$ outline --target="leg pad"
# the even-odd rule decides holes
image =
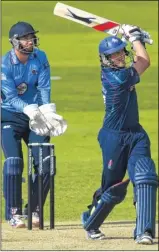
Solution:
[[[143,234],[146,232],[150,232],[153,238],[155,237],[155,233],[156,211],[156,195],[157,187],[158,183],[157,176],[155,169],[155,165],[152,159],[147,157],[144,157],[139,160],[136,165],[135,172],[135,177],[136,199],[136,210],[137,212],[136,227],[134,235],[134,238]]]
[[[8,220],[15,214],[21,214],[22,212],[22,177],[23,165],[23,161],[21,158],[17,157],[10,157],[9,159],[8,157],[4,163],[3,172],[3,192],[5,200],[5,219]]]

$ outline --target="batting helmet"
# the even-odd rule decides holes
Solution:
[[[106,56],[114,53],[119,51],[123,49],[127,46],[127,43],[122,41],[121,39],[115,36],[111,36],[109,37],[108,37],[102,40],[99,45],[99,54],[105,54]]]
[[[133,56],[131,51],[127,51],[126,49],[127,43],[121,39],[115,36],[111,36],[102,40],[99,45],[99,53],[101,65],[105,67],[119,68],[124,67],[128,67],[132,64],[133,60]],[[125,53],[125,61],[124,66],[122,63],[122,66],[116,65],[112,59],[111,60],[111,55],[118,52],[122,50],[123,49]],[[120,56],[119,57],[120,59]]]

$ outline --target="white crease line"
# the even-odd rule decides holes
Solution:
[[[51,76],[51,80],[58,80],[63,79],[59,76]]]

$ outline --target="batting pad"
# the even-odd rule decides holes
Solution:
[[[98,229],[100,226],[104,221],[111,211],[112,211],[116,204],[118,204],[123,201],[126,195],[127,191],[127,187],[129,183],[129,178],[128,180],[121,182],[112,186],[105,191],[101,196],[100,200],[98,200],[98,205],[93,208],[92,208],[91,212],[86,221],[86,218],[83,218],[83,225],[85,229],[85,230],[89,231],[90,230]]]
[[[144,157],[139,160],[136,165],[135,179],[136,193],[137,212],[136,227],[134,236],[138,236],[143,234],[143,233],[147,231],[150,232],[153,238],[155,237],[155,233],[156,211],[156,194],[158,182],[157,179],[157,175],[155,169],[155,165],[152,159],[147,157]]]
[[[4,164],[3,171],[3,192],[5,200],[5,219],[8,220],[12,217],[13,214],[21,214],[22,212],[22,177],[23,165],[23,161],[21,158],[17,157],[9,157],[11,158],[7,158]]]

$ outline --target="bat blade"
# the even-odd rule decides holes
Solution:
[[[88,27],[90,27],[98,31],[106,32],[107,33],[111,35],[115,35],[118,31],[119,33],[120,24],[116,22],[98,16],[79,9],[73,7],[62,3],[58,2],[55,7],[53,11],[53,14],[70,20],[84,25]]]
[[[88,27],[90,27],[98,31],[104,32],[109,34],[112,35],[117,35],[117,33],[123,35],[123,31],[121,28],[121,24],[118,23],[105,18],[101,17],[98,16],[74,7],[58,2],[55,6],[54,11],[53,9],[53,14],[70,20],[84,25]],[[151,44],[153,43],[153,40],[145,34],[144,35],[144,40],[142,40],[146,43]]]

